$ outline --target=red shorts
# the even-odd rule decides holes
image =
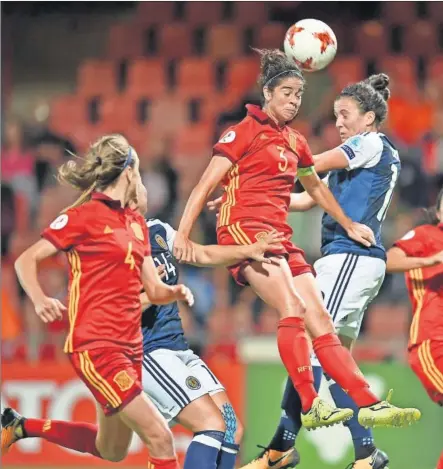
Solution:
[[[237,222],[231,225],[219,227],[217,230],[218,245],[230,245],[253,244],[263,236],[275,228],[270,225],[262,222],[254,221],[247,221],[243,222]],[[285,257],[289,265],[293,277],[306,273],[310,273],[314,274],[314,269],[305,261],[304,251],[291,242],[292,231],[289,227],[286,231],[284,228],[280,231],[288,237],[282,244],[282,248],[277,248],[273,251],[269,251],[267,255],[271,254]],[[235,281],[242,286],[248,285],[248,284],[242,273],[243,268],[251,262],[249,259],[228,268]]]
[[[76,372],[92,393],[95,399],[102,407],[105,415],[111,415],[121,410],[142,392],[141,378],[142,370],[142,353],[135,354],[127,350],[107,348],[98,348],[87,351],[76,352],[69,354],[69,358]]]
[[[426,340],[422,344],[414,346],[409,352],[409,363],[413,371],[419,378],[431,399],[439,405],[443,406],[443,342]]]

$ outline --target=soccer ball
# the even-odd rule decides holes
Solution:
[[[311,72],[320,70],[329,65],[336,55],[337,47],[337,40],[335,34],[329,26],[321,21],[314,19],[305,19],[299,21],[289,28],[285,36],[284,47],[285,54],[297,64],[302,70]]]

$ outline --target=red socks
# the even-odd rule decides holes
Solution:
[[[298,317],[287,317],[279,321],[277,337],[279,353],[284,364],[300,397],[302,405],[303,412],[307,412],[311,408],[313,401],[317,396],[313,383],[314,381],[310,357],[310,350],[308,341],[306,335],[304,320]]]
[[[360,407],[370,406],[380,401],[370,390],[368,384],[351,355],[350,351],[343,347],[337,335],[332,333],[318,337],[313,342],[314,350],[318,358],[325,373],[331,377],[354,401]]]
[[[24,423],[24,428],[26,437],[39,437],[63,447],[75,450],[84,453],[88,453],[100,458],[101,457],[96,447],[97,426],[93,424],[51,420],[33,419],[26,419]]]
[[[437,469],[443,469],[443,452],[442,452],[439,459],[437,467]]]
[[[148,469],[180,469],[180,467],[178,462],[176,458],[172,459],[161,459],[155,458],[149,455],[148,458]]]

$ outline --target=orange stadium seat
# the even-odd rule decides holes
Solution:
[[[215,87],[215,72],[213,64],[210,59],[188,58],[181,61],[178,67],[177,80],[177,92],[183,96],[205,96],[212,93]]]
[[[222,2],[217,1],[211,2],[213,1],[204,3],[198,2],[185,2],[186,22],[191,25],[210,25],[219,23],[222,19],[222,14],[223,6]]]
[[[376,338],[392,338],[404,336],[408,329],[408,310],[402,306],[395,307],[391,306],[378,305],[372,307],[367,321],[367,335]]]
[[[111,94],[116,92],[117,86],[117,68],[115,63],[111,61],[99,60],[86,60],[80,66],[77,75],[77,86],[78,94],[85,96],[91,96]]]
[[[62,135],[69,131],[74,127],[82,123],[86,120],[87,116],[86,100],[73,95],[65,95],[58,97],[52,101],[51,105],[49,121],[49,126],[53,131],[62,133]]]
[[[363,63],[359,56],[338,56],[327,69],[333,80],[335,85],[340,90],[350,83],[357,82],[365,78],[365,73]]]
[[[162,60],[152,59],[140,59],[131,63],[128,71],[127,88],[127,93],[131,95],[152,97],[153,96],[157,97],[165,93],[166,87],[165,65]]]
[[[260,64],[257,57],[253,57],[249,58],[245,58],[231,61],[228,66],[227,73],[227,81],[226,79],[228,93],[234,93],[240,96],[246,92],[247,92],[255,87],[260,71]]]
[[[415,2],[403,2],[385,1],[381,2],[383,23],[388,24],[403,25],[407,25],[413,23],[416,19],[416,10]]]
[[[143,1],[138,3],[137,7],[136,22],[143,24],[165,24],[173,21],[174,17],[174,2],[165,2]]]
[[[211,26],[209,31],[208,44],[208,55],[215,58],[235,58],[241,54],[241,39],[239,30],[235,25],[222,24]]]
[[[415,63],[410,57],[404,56],[384,56],[379,60],[378,67],[379,71],[387,74],[395,81],[401,81],[408,85],[415,85],[417,80]]]
[[[428,72],[427,74],[429,78],[433,79],[437,79],[441,80],[443,76],[443,55],[439,55],[429,59],[428,66]]]
[[[255,46],[259,48],[264,48],[271,49],[276,48],[280,49],[284,41],[286,30],[287,29],[283,24],[279,23],[269,23],[262,26],[257,26],[256,31]]]
[[[421,56],[432,57],[437,53],[438,47],[437,29],[435,24],[427,21],[418,21],[405,29],[404,50],[409,56]]]
[[[130,96],[120,95],[115,95],[113,96],[108,96],[102,99],[100,110],[100,124],[107,132],[114,133],[125,133],[125,129],[136,125],[136,100]]]
[[[268,17],[269,13],[268,8],[268,2],[252,1],[245,2],[241,1],[242,2],[235,2],[235,23],[243,25],[265,25],[268,21]]]
[[[139,57],[143,55],[143,28],[137,25],[126,23],[116,23],[110,26],[108,41],[108,56],[112,59],[118,59]]]
[[[191,39],[191,32],[187,25],[180,23],[164,24],[160,29],[159,48],[159,56],[167,58],[183,58],[192,55],[193,51]]]
[[[187,124],[188,120],[188,111],[185,103],[181,96],[169,95],[168,96],[153,102],[151,112],[151,120],[150,118],[151,125],[154,135],[158,133],[163,134],[172,134],[179,128]]]
[[[199,124],[189,125],[180,129],[177,133],[175,137],[173,146],[175,154],[179,156],[192,156],[201,157],[205,155],[209,157],[213,141],[214,130],[212,125],[204,124]]]
[[[388,42],[386,32],[383,27],[382,24],[376,21],[369,21],[364,23],[359,27],[354,30],[355,34],[355,47],[354,51],[363,57],[370,58],[376,58],[388,51]]]

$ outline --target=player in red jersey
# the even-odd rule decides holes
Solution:
[[[127,206],[140,184],[139,161],[135,151],[121,135],[110,135],[99,139],[91,148],[81,166],[71,161],[59,168],[59,179],[84,192],[75,204],[69,208],[45,229],[40,240],[23,253],[16,262],[17,274],[24,289],[34,304],[37,315],[46,323],[60,319],[67,309],[70,327],[64,348],[76,372],[92,393],[97,403],[97,425],[85,423],[32,419],[25,419],[10,408],[2,413],[2,430],[1,449],[4,454],[17,439],[29,437],[41,437],[62,446],[112,461],[120,461],[126,456],[134,430],[149,448],[150,469],[178,469],[172,435],[163,417],[142,391],[141,378],[142,358],[141,313],[140,292],[143,287],[154,303],[165,304],[179,300],[193,302],[192,293],[183,285],[167,286],[160,279],[151,257],[148,233],[143,217]],[[42,290],[37,277],[38,263],[61,250],[66,252],[71,267],[68,308],[55,299],[47,297]]]
[[[379,399],[373,394],[347,349],[341,345],[312,274],[312,268],[305,260],[303,251],[291,242],[292,231],[287,222],[288,208],[295,177],[298,176],[310,196],[342,225],[349,237],[367,246],[375,242],[372,231],[365,226],[354,222],[346,216],[329,190],[317,176],[308,144],[301,134],[286,125],[296,117],[302,98],[304,79],[298,67],[280,51],[261,51],[262,57],[260,83],[263,93],[263,108],[248,105],[248,115],[243,121],[228,130],[214,147],[212,160],[190,197],[180,224],[175,244],[175,254],[178,259],[192,260],[194,256],[189,234],[206,201],[219,183],[223,181],[225,192],[219,216],[217,232],[219,245],[248,244],[274,228],[286,235],[287,239],[282,248],[272,251],[273,263],[265,265],[257,262],[243,262],[229,269],[237,282],[243,285],[249,284],[264,301],[279,312],[280,320],[277,337],[280,355],[301,398],[303,411],[302,422],[308,428],[330,425],[352,418],[353,411],[349,409],[335,409],[320,399],[314,388],[309,345],[305,328],[305,322],[313,339],[313,347],[326,373],[346,390],[360,408],[359,420],[368,426],[380,425],[389,426],[406,425],[420,416],[416,409],[403,410],[384,402],[379,406]]]
[[[443,187],[437,198],[435,213],[430,224],[420,226],[409,232],[390,249],[387,254],[387,271],[392,272],[405,272],[406,282],[413,311],[413,315],[408,346],[410,366],[423,385],[431,399],[439,405],[443,407],[443,222]],[[443,452],[441,453],[437,469],[443,469]]]

